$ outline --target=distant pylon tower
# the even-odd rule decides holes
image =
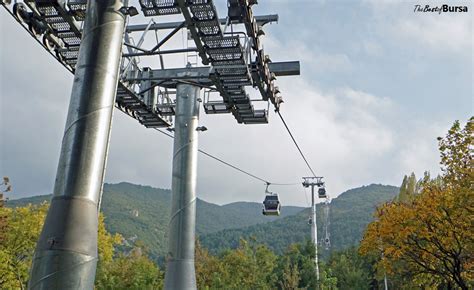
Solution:
[[[331,246],[330,239],[330,233],[329,229],[330,225],[330,199],[326,198],[325,202],[322,204],[323,216],[323,225],[324,237],[322,240],[322,245],[324,245],[325,249],[325,250],[329,250],[330,246]]]
[[[318,198],[325,198],[326,194],[324,186],[324,182],[322,180],[323,177],[303,177],[303,186],[307,188],[311,186],[311,194],[312,192],[311,198],[312,202],[311,203],[311,217],[310,221],[311,229],[311,238],[313,243],[315,247],[315,257],[314,264],[315,262],[316,275],[318,283],[319,284],[320,277],[319,273],[318,252],[317,224],[316,213],[316,209],[315,196],[314,187],[317,186],[318,188]]]

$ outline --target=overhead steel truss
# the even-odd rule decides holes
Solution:
[[[175,101],[169,97],[168,88],[175,87],[178,82],[185,81],[174,75],[176,71],[164,69],[163,63],[160,69],[139,66],[139,58],[143,57],[196,51],[204,65],[209,66],[196,68],[205,72],[201,78],[192,80],[194,84],[210,89],[220,95],[220,99],[206,98],[203,105],[207,114],[232,113],[238,123],[257,124],[268,122],[268,109],[255,109],[253,101],[271,102],[277,111],[283,101],[279,89],[275,84],[276,76],[299,75],[299,62],[272,63],[269,56],[265,54],[261,46],[260,36],[264,34],[262,26],[278,20],[278,15],[253,16],[252,6],[256,4],[257,0],[228,0],[228,14],[226,18],[219,18],[213,0],[138,0],[137,6],[141,8],[144,16],[156,18],[165,15],[181,14],[185,19],[181,22],[159,22],[154,20],[147,24],[133,25],[127,26],[124,42],[125,48],[122,58],[121,73],[116,99],[116,107],[149,128],[170,127],[173,121]],[[32,36],[72,73],[74,73],[81,41],[81,35],[87,0],[24,0],[11,5],[10,1],[0,0],[0,2],[12,16],[27,29]],[[173,30],[151,49],[147,50],[129,41],[129,34],[133,32],[144,32],[163,29]],[[188,30],[196,47],[168,50],[159,50],[165,43],[184,27]],[[252,100],[246,90],[249,85],[260,91],[260,98]],[[245,32],[226,32],[227,27],[239,24],[243,25]],[[133,6],[123,7],[125,14],[133,15],[137,10]],[[157,78],[156,75],[166,75],[168,78]]]

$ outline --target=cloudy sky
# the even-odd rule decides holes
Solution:
[[[470,1],[444,1],[456,5],[468,5],[469,13],[414,13],[414,4],[436,6],[434,1],[286,1],[259,1],[254,14],[279,14],[279,23],[265,26],[264,48],[274,61],[301,60],[301,77],[281,77],[277,81],[285,101],[282,113],[305,154],[318,175],[325,176],[328,192],[333,197],[348,189],[373,183],[400,185],[403,175],[414,171],[419,177],[426,169],[435,174],[439,172],[436,136],[443,136],[454,120],[467,120],[473,113],[473,7]],[[2,8],[0,13],[0,175],[10,176],[16,190],[10,197],[52,193],[73,77],[26,33]],[[269,125],[240,125],[229,115],[201,115],[201,123],[210,129],[200,135],[200,148],[274,183],[297,183],[309,173],[278,117],[272,111]],[[170,188],[172,140],[153,130],[145,128],[116,109],[114,118],[106,180],[112,183],[124,181],[164,188]],[[265,185],[201,154],[198,167],[198,195],[205,200],[221,204],[240,200],[261,201],[264,195]],[[280,193],[282,201],[286,204],[307,206],[307,197],[301,185],[270,188]],[[225,1],[217,1],[221,18],[225,15]],[[183,66],[181,58],[167,60],[171,66]],[[157,67],[158,61],[152,58],[148,64]],[[174,45],[181,44],[182,38],[178,35]]]

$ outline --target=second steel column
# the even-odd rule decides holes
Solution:
[[[177,92],[175,126],[175,132],[173,156],[172,183],[172,200],[171,217],[169,227],[169,240],[167,261],[165,277],[165,289],[175,290],[188,289],[196,289],[196,282],[194,261],[195,239],[196,199],[197,162],[198,146],[197,133],[199,109],[199,104],[198,100],[199,96],[200,88],[189,84],[177,84]]]
[[[118,80],[125,16],[118,10],[124,5],[118,0],[93,0],[88,2],[83,33],[74,80],[55,183],[53,197],[34,255],[28,289],[93,289],[98,256],[97,249],[98,214],[101,195]]]
[[[318,251],[318,245],[317,228],[317,224],[316,207],[315,198],[314,185],[315,184],[311,185],[312,197],[312,204],[311,213],[312,217],[311,232],[311,237],[315,247],[315,263],[316,277],[319,284],[320,277],[319,272]]]

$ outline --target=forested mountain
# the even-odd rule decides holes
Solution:
[[[316,269],[314,244],[309,240],[309,227],[306,222],[310,210],[284,206],[286,217],[271,221],[232,229],[242,223],[253,223],[263,220],[258,203],[237,203],[221,206],[198,201],[198,231],[202,238],[196,242],[195,266],[198,289],[381,289],[387,286],[391,289],[474,289],[472,211],[473,206],[472,192],[473,160],[471,152],[474,122],[468,123],[463,130],[457,120],[445,137],[438,139],[443,173],[432,179],[427,171],[422,179],[417,180],[414,173],[405,177],[400,188],[374,184],[350,190],[342,194],[331,203],[330,228],[332,246],[329,251],[319,251],[319,282],[315,274]],[[109,217],[109,227],[116,227],[119,233],[131,232],[133,236],[148,243],[155,259],[163,261],[166,215],[170,195],[169,191],[123,183],[106,186],[104,198],[106,213]],[[120,235],[107,233],[103,215],[99,219],[99,257],[95,287],[99,289],[162,289],[164,264],[151,261],[147,245],[128,236],[124,246]],[[33,253],[48,209],[49,204],[31,205],[16,208],[0,207],[2,219],[2,239],[0,245],[0,289],[23,289],[28,282]],[[8,202],[9,207],[48,200],[50,195]],[[320,238],[324,238],[324,220],[321,213],[319,217]],[[155,237],[156,245],[143,237]],[[327,206],[318,206],[318,212],[323,213]]]
[[[168,221],[170,214],[171,190],[162,189],[122,182],[118,184],[105,184],[101,208],[104,214],[107,230],[113,233],[120,233],[128,240],[141,240],[148,248],[152,257],[164,256],[166,249],[168,226]],[[225,229],[232,229],[274,221],[299,212],[304,208],[291,206],[287,207],[280,217],[266,217],[261,214],[261,204],[248,202],[237,202],[221,206],[197,199],[197,225],[196,229],[198,236],[219,231]],[[8,206],[13,207],[25,205],[29,203],[36,204],[52,199],[50,194],[8,201]]]
[[[197,233],[203,245],[215,253],[227,248],[234,248],[238,245],[240,237],[248,238],[255,237],[257,241],[268,245],[279,253],[290,244],[296,242],[301,242],[310,237],[309,226],[307,222],[309,215],[309,210],[301,207],[283,206],[281,217],[266,217],[261,214],[261,204],[249,202],[237,202],[221,206],[197,199]],[[170,211],[171,191],[167,190],[132,184],[123,182],[118,184],[105,184],[102,205],[102,210],[106,218],[105,222],[108,230],[113,233],[121,233],[129,242],[137,239],[143,241],[148,248],[152,257],[157,258],[165,254],[167,241],[168,221]],[[398,187],[379,185],[370,185],[346,191],[331,202],[330,220],[331,244],[338,249],[353,245],[359,241],[366,226],[371,220],[375,206],[385,201],[391,200],[398,192]],[[8,206],[20,206],[30,203],[37,203],[50,200],[51,195],[46,195],[8,201]],[[318,226],[321,220],[321,208],[318,204]],[[319,237],[322,237],[322,228],[320,227]]]
[[[330,222],[329,226],[331,245],[331,249],[341,249],[356,245],[358,244],[368,223],[372,220],[372,216],[377,205],[393,199],[398,193],[399,187],[372,184],[372,185],[360,187],[346,191],[332,201],[330,205]],[[216,254],[226,248],[237,248],[240,238],[248,239],[255,238],[257,242],[267,244],[270,248],[279,253],[285,250],[289,244],[294,243],[302,242],[306,239],[310,239],[310,227],[308,220],[311,211],[307,209],[297,214],[270,223],[255,225],[237,229],[227,229],[217,232],[200,236],[201,244]],[[317,208],[318,232],[318,238],[324,239],[322,223],[323,219],[322,214],[322,205],[318,203]],[[282,212],[287,208],[283,207]]]

